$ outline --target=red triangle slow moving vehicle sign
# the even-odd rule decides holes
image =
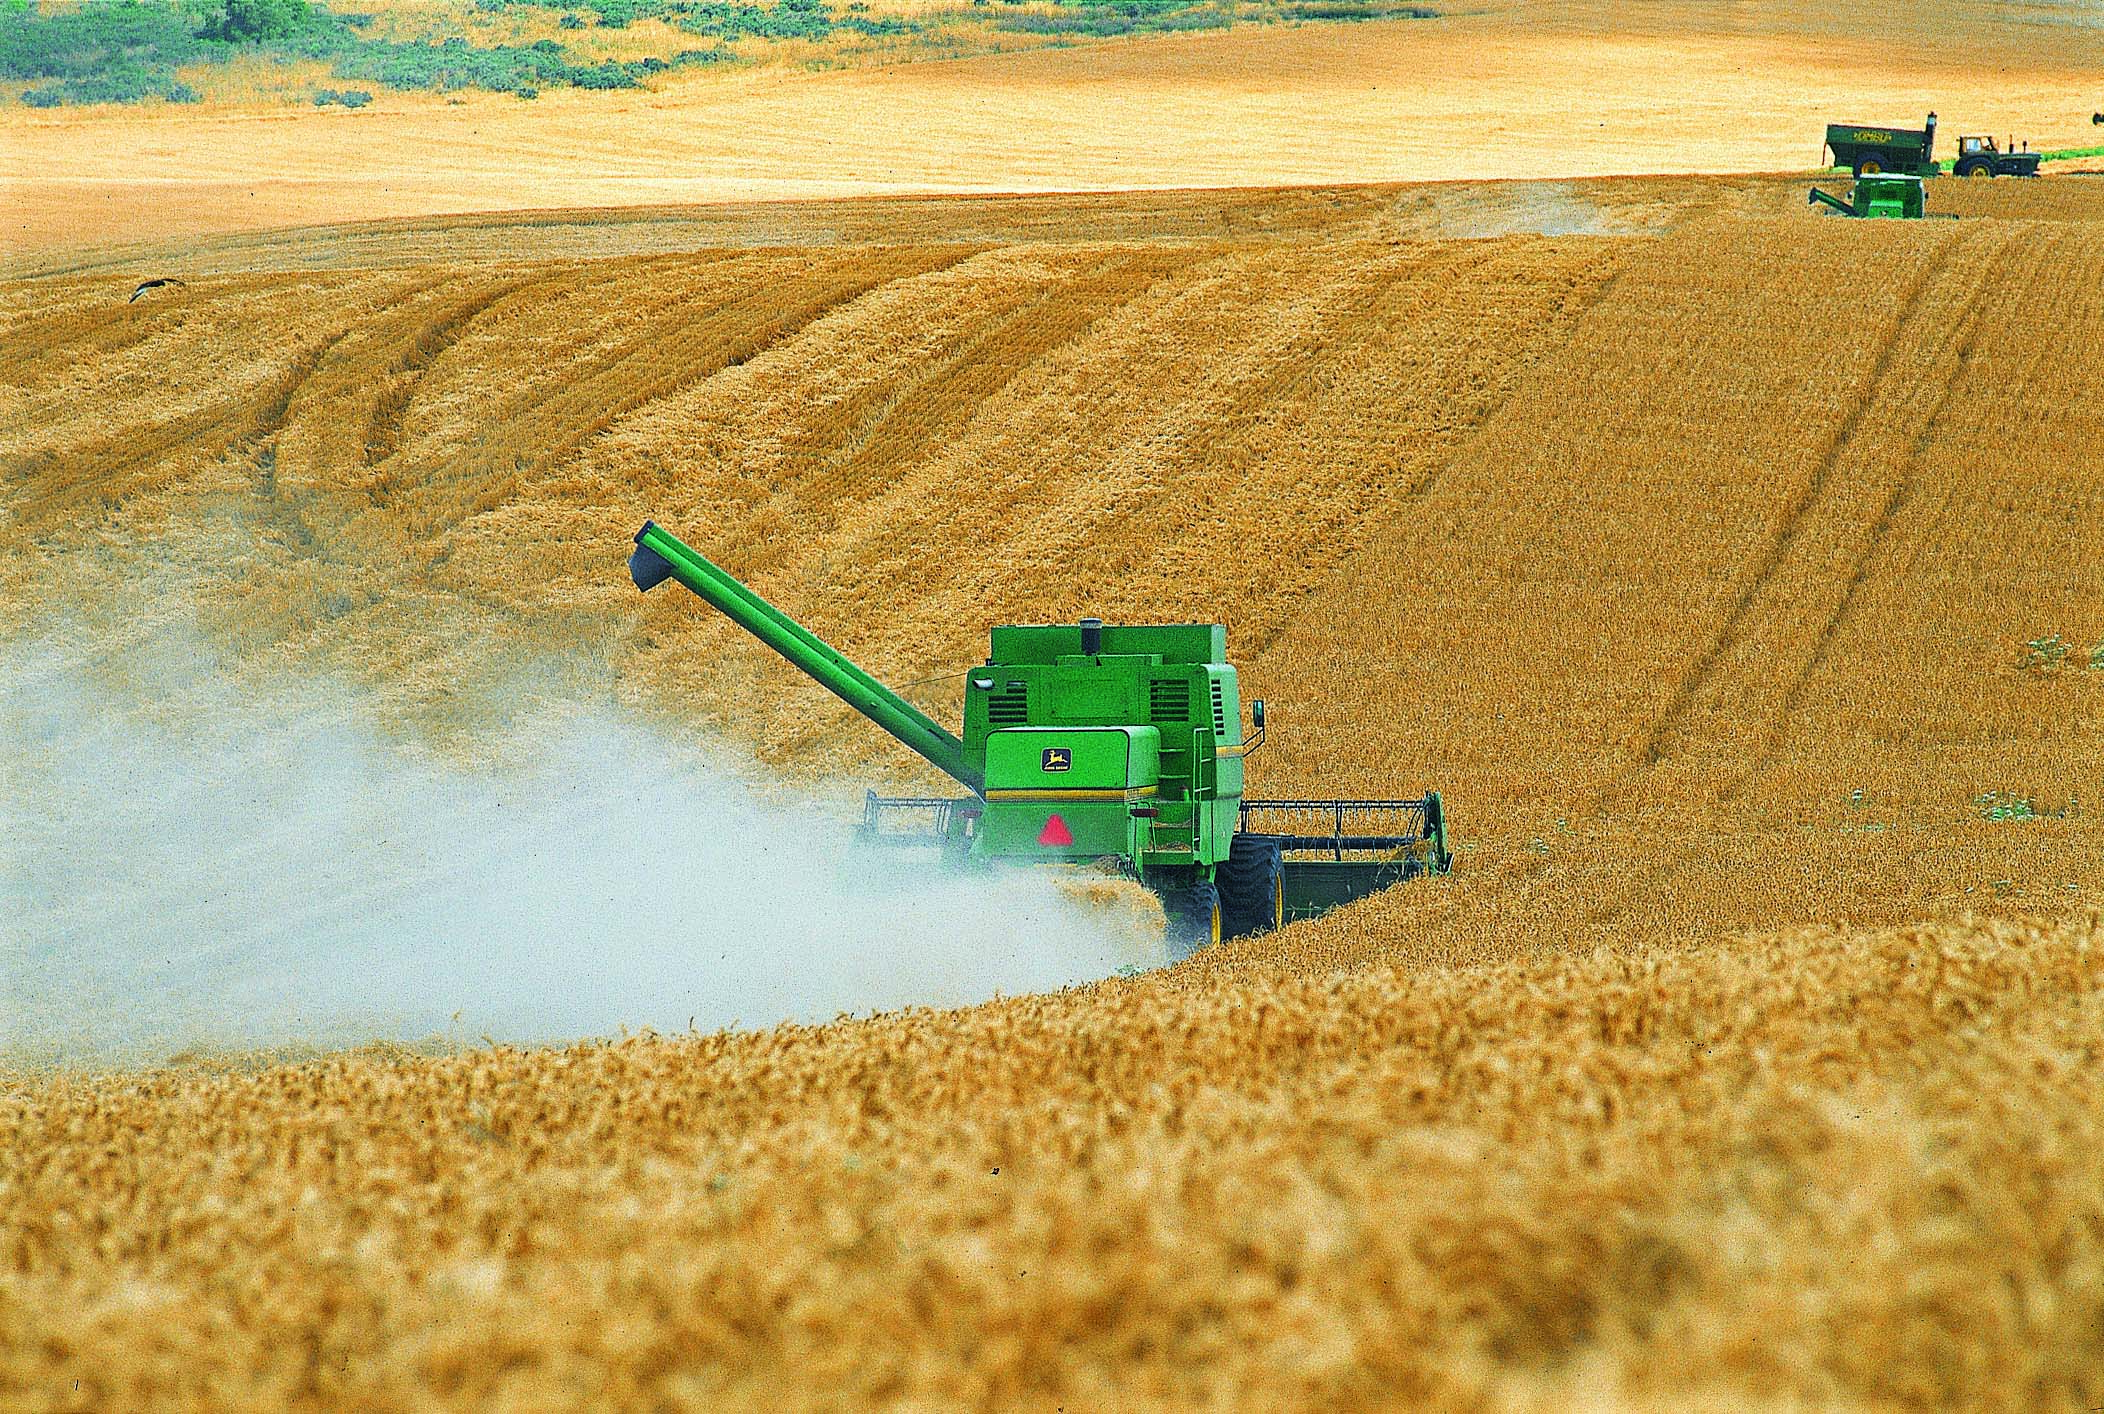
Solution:
[[[1037,843],[1041,846],[1054,848],[1071,846],[1074,842],[1073,835],[1060,814],[1055,813],[1049,816],[1043,828],[1037,837]]]

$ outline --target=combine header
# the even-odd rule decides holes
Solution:
[[[1283,926],[1419,875],[1448,872],[1451,864],[1439,795],[1403,800],[1247,800],[1243,794],[1244,758],[1264,741],[1264,703],[1250,704],[1254,739],[1244,739],[1236,670],[1225,659],[1225,628],[1207,624],[1124,626],[1084,618],[1076,624],[995,626],[985,666],[968,674],[962,736],[952,733],[654,522],[645,522],[629,562],[633,582],[646,591],[673,577],[965,788],[963,797],[867,797],[861,835],[871,844],[936,844],[960,862],[1104,867],[1145,884],[1163,900],[1173,942],[1183,949]]]

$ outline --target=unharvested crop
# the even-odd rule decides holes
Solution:
[[[1869,1407],[2088,1408],[2100,1400],[2096,1321],[2104,1306],[2104,1132],[2093,1097],[2104,1080],[2104,937],[2094,916],[2051,929],[1967,924],[1866,934],[1799,932],[1689,953],[1599,951],[1477,967],[1179,984],[1175,974],[951,1013],[910,1013],[834,1027],[430,1058],[383,1054],[42,1083],[0,1096],[0,1388],[40,1408],[273,1403],[530,1407],[549,1402],[826,1407],[892,1400],[1104,1407],[1159,1403],[1656,1404],[1761,1400]]]

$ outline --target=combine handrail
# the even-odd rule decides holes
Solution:
[[[647,521],[635,537],[636,548],[628,563],[637,588],[646,591],[673,577],[899,741],[976,794],[983,794],[983,776],[971,766],[961,740],[794,620],[653,521]]]

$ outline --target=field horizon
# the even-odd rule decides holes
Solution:
[[[1870,39],[1840,31],[1817,7],[1784,5],[1727,17],[1703,7],[1657,6],[1635,21],[1604,0],[1560,0],[1548,5],[1497,4],[1431,20],[1246,27],[826,72],[781,67],[673,73],[636,92],[549,91],[530,104],[506,94],[382,94],[359,112],[283,105],[0,110],[0,186],[10,211],[0,236],[10,257],[60,247],[322,223],[491,211],[904,194],[956,194],[1795,171],[1816,168],[1826,121],[1915,124],[1940,107],[1946,133],[1989,132],[2049,151],[2094,146],[2095,73],[2104,66],[2104,29],[2032,17],[1984,0],[1934,7],[1884,6]]]

